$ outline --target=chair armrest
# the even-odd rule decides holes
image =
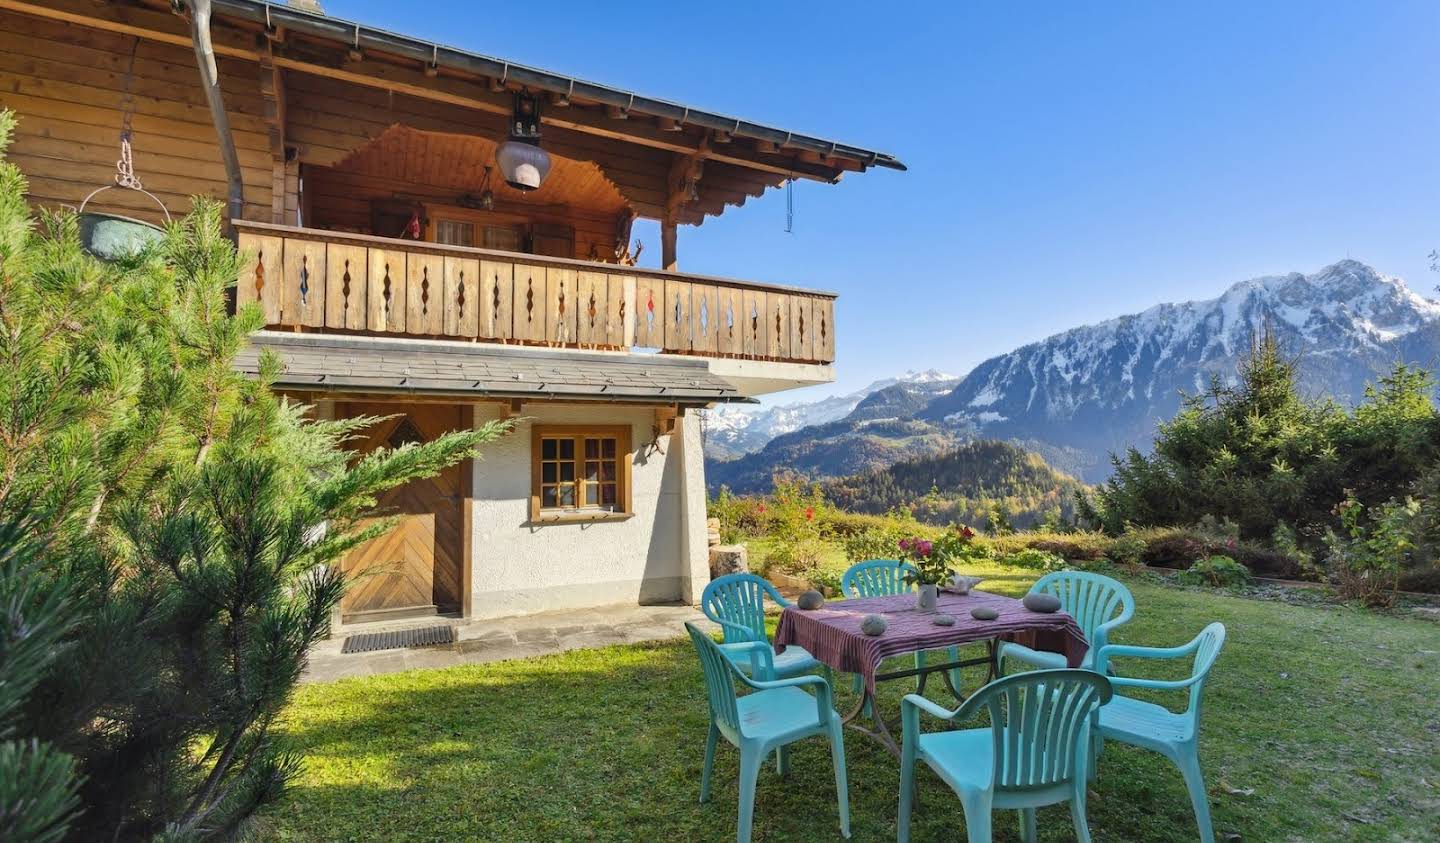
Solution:
[[[1168,648],[1161,648],[1132,645],[1107,644],[1099,648],[1095,658],[1108,658],[1116,656],[1157,659],[1172,659],[1182,657],[1193,653],[1199,646],[1201,639],[1197,639],[1180,646]]]
[[[1202,638],[1198,637],[1184,645],[1168,648],[1161,648],[1130,645],[1104,645],[1098,649],[1092,664],[1092,669],[1096,672],[1105,675],[1109,666],[1109,660],[1114,657],[1128,657],[1161,660],[1181,658],[1192,654],[1199,648]],[[1198,674],[1183,680],[1153,680],[1115,676],[1110,677],[1112,685],[1160,690],[1176,690],[1188,688],[1201,678]]]
[[[902,701],[902,713],[908,710],[916,710],[917,717],[919,709],[945,720],[952,720],[960,709],[949,709],[923,696],[916,694],[907,694]]]
[[[1199,675],[1182,680],[1154,680],[1126,677],[1112,676],[1108,677],[1112,686],[1123,687],[1132,687],[1155,690],[1182,690],[1189,687],[1199,680]]]
[[[1127,612],[1096,627],[1091,645],[1098,650],[1107,646],[1110,632],[1122,625],[1133,617],[1133,612]]]
[[[767,642],[755,641],[720,645],[723,649],[731,653],[748,655],[752,676],[760,680],[766,680],[775,678],[775,673],[773,661],[773,648]]]
[[[901,708],[902,720],[902,763],[912,763],[918,749],[918,741],[921,733],[920,722],[920,714],[922,710],[940,719],[948,721],[955,719],[960,709],[951,710],[917,694],[908,694],[903,698]]]
[[[828,722],[828,718],[834,713],[832,691],[828,682],[823,676],[812,674],[797,676],[779,680],[757,681],[741,674],[742,681],[753,689],[761,691],[789,687],[816,686],[815,696],[819,721],[823,724]]]

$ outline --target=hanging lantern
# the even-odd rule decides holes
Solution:
[[[540,146],[540,107],[538,99],[529,93],[523,92],[514,94],[514,104],[508,139],[497,148],[497,162],[502,176],[508,185],[518,190],[526,192],[538,189],[547,176],[551,165],[550,157]]]

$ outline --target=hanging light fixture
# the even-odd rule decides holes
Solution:
[[[497,148],[497,162],[502,176],[508,185],[518,190],[528,192],[539,188],[547,176],[551,165],[550,157],[540,146],[540,107],[538,98],[526,92],[515,93],[508,139]]]

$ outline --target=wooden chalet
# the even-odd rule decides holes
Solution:
[[[344,600],[343,623],[443,614],[468,619],[605,603],[696,600],[708,577],[700,424],[686,411],[833,379],[835,295],[776,283],[701,276],[679,272],[675,234],[795,178],[829,182],[876,167],[905,169],[890,155],[735,118],[329,17],[314,3],[212,0],[0,0],[0,106],[16,111],[20,125],[9,157],[28,175],[32,202],[151,221],[185,213],[196,194],[224,199],[249,266],[236,285],[238,301],[259,303],[268,324],[237,365],[253,370],[260,347],[276,350],[286,365],[277,387],[330,416],[397,413],[361,447],[399,444],[496,417],[520,418],[516,432],[487,449],[484,460],[397,491],[386,503],[405,515],[393,533],[354,552],[346,567],[367,573]],[[637,267],[631,225],[638,216],[661,223],[660,269]],[[143,190],[98,187],[113,184],[123,135]]]

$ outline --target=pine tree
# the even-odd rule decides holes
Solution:
[[[278,362],[266,356],[259,380],[239,376],[231,362],[263,318],[251,305],[230,313],[225,296],[241,265],[233,247],[222,235],[219,204],[196,198],[191,215],[169,227],[161,243],[117,264],[102,264],[82,252],[74,216],[61,213],[30,218],[19,171],[0,161],[0,524],[24,524],[0,536],[0,581],[0,600],[19,601],[24,630],[58,630],[50,640],[32,637],[15,646],[13,628],[0,627],[0,690],[21,688],[0,747],[0,775],[47,794],[44,811],[12,820],[7,810],[41,802],[0,801],[0,823],[43,830],[21,839],[50,840],[66,821],[73,839],[198,841],[228,839],[243,831],[258,807],[278,797],[301,763],[273,740],[273,728],[298,679],[309,647],[324,635],[346,584],[336,563],[348,550],[388,528],[387,521],[364,524],[384,490],[453,465],[508,428],[496,423],[352,460],[343,445],[376,418],[317,422],[268,387]],[[11,121],[0,116],[0,152]],[[12,673],[30,681],[11,686]]]

